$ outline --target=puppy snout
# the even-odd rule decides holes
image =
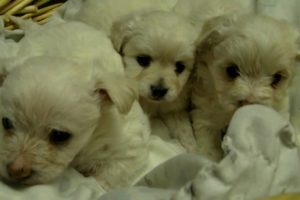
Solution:
[[[16,160],[12,162],[7,165],[7,169],[8,175],[12,178],[16,180],[23,180],[28,178],[32,176],[33,172],[33,171],[30,164],[22,159],[16,159]]]
[[[169,90],[161,85],[152,85],[150,86],[151,92],[151,94],[153,98],[157,100],[162,99],[167,93],[168,91]]]

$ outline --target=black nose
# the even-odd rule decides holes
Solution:
[[[160,85],[152,85],[150,86],[151,92],[151,94],[154,99],[158,100],[162,98],[167,94],[168,91],[169,90]]]

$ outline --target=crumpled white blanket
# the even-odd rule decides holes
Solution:
[[[252,105],[241,108],[237,111],[233,117],[222,145],[227,154],[223,160],[219,163],[214,163],[205,159],[201,156],[185,154],[168,161],[155,169],[147,175],[138,184],[144,187],[137,187],[117,190],[104,195],[100,200],[113,200],[111,199],[134,200],[138,199],[145,200],[157,200],[161,199],[184,200],[196,199],[203,200],[249,200],[258,199],[283,193],[291,193],[300,192],[300,159],[298,143],[292,126],[276,112],[272,109],[259,105]]]

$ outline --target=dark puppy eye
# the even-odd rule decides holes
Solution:
[[[226,68],[226,70],[227,76],[232,79],[234,79],[238,77],[239,75],[240,77],[240,71],[238,66],[234,64],[230,65]]]
[[[72,135],[70,133],[54,129],[52,129],[49,135],[49,140],[52,144],[56,145],[60,145],[65,143],[70,140],[70,139]]]
[[[13,123],[12,122],[9,118],[3,117],[2,120],[2,124],[4,129],[8,131],[14,129]]]
[[[283,78],[281,74],[278,72],[276,73],[272,76],[272,79],[271,86],[274,88],[277,86],[282,79]]]
[[[175,64],[175,68],[176,67],[175,71],[177,74],[181,74],[185,69],[185,66],[183,62],[179,61],[178,60]]]
[[[136,58],[136,60],[139,64],[141,67],[146,67],[150,66],[150,64],[152,60],[152,58],[148,55],[138,55]]]

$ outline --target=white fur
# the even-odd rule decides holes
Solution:
[[[300,111],[299,113],[300,107],[300,94],[299,90],[300,80],[300,66],[298,62],[296,68],[295,66],[294,75],[289,92],[290,106],[289,113],[290,111],[290,121],[294,128],[297,135],[299,144],[300,144]]]
[[[128,14],[136,12],[154,10],[171,10],[177,1],[178,0],[125,0],[127,1],[121,0],[69,0],[65,6],[62,10],[61,15],[64,19],[70,20],[75,19],[86,23],[104,31],[108,35],[110,35],[110,31],[113,23]],[[73,7],[78,8],[75,11]]]
[[[121,58],[117,53],[108,37],[101,31],[87,25],[81,22],[67,22],[58,18],[52,18],[51,22],[41,26],[25,21],[18,21],[24,30],[24,36],[18,43],[18,49],[12,65],[16,65],[19,61],[21,63],[29,57],[43,55],[65,57],[74,60],[84,60],[88,62],[93,62],[99,64],[107,70],[113,72],[118,72],[123,73],[124,70]]]
[[[200,37],[197,55],[197,70],[192,97],[192,101],[196,107],[192,114],[193,123],[199,146],[203,154],[213,159],[218,159],[222,156],[221,149],[221,130],[227,126],[233,113],[237,109],[244,104],[260,104],[272,107],[284,116],[288,118],[288,96],[287,92],[295,63],[298,48],[297,44],[298,32],[283,21],[276,20],[268,17],[251,15],[239,16],[229,15],[215,18],[207,22],[204,26],[203,31]],[[226,68],[233,64],[238,66],[240,75],[234,79],[229,78],[226,72]],[[272,78],[276,73],[281,74],[283,78],[273,87],[271,86]]]
[[[86,175],[94,175],[105,188],[112,188],[118,186],[130,185],[133,177],[137,170],[141,169],[147,160],[147,143],[150,132],[148,119],[136,101],[137,94],[135,89],[128,79],[117,73],[107,72],[103,70],[94,70],[95,66],[85,65],[61,58],[44,56],[29,59],[24,63],[10,71],[1,88],[0,99],[0,116],[9,118],[12,122],[14,127],[9,131],[4,130],[1,124],[0,129],[0,173],[2,178],[9,181],[18,181],[25,184],[35,184],[49,182],[59,175],[70,165]],[[15,180],[9,177],[6,167],[10,163],[18,162],[18,165],[30,167],[34,172],[31,177],[21,180]],[[65,143],[58,145],[49,142],[49,135],[52,129],[62,130],[72,134],[71,139]]]
[[[193,24],[201,31],[203,24],[208,20],[214,17],[233,13],[238,14],[250,13],[254,11],[250,9],[249,2],[251,1],[231,0],[178,0],[176,4],[173,9],[176,13],[180,14],[188,18],[192,24]]]
[[[144,110],[152,117],[157,117],[161,118],[170,130],[174,137],[180,140],[184,147],[191,151],[195,151],[196,145],[193,134],[188,115],[186,111],[188,103],[188,98],[190,91],[189,78],[193,68],[197,33],[194,27],[190,24],[188,20],[181,16],[171,12],[161,11],[150,11],[152,12],[138,13],[130,15],[115,23],[113,27],[111,36],[113,44],[122,56],[127,76],[137,81],[139,85],[140,102]],[[151,87],[159,85],[168,90],[166,94],[161,99],[157,99],[152,95]],[[141,66],[137,60],[138,55],[146,55],[152,57],[149,66],[145,67]],[[185,66],[183,73],[176,73],[176,62],[182,62]]]

